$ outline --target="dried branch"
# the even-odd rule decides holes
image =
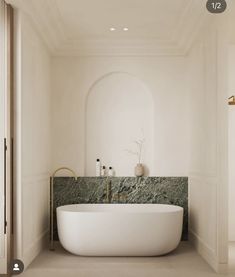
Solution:
[[[128,149],[124,150],[126,151],[130,154],[135,155],[138,157],[138,163],[142,163],[141,162],[142,155],[143,145],[145,141],[145,139],[138,139],[140,140],[135,140],[134,142],[137,146],[137,151],[133,151]]]

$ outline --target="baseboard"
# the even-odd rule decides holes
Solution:
[[[21,259],[24,263],[25,269],[30,265],[33,260],[37,257],[39,253],[49,245],[49,233],[47,229],[46,231],[41,234],[31,245],[23,254],[23,256]]]
[[[208,246],[198,235],[191,230],[189,230],[189,241],[192,243],[196,250],[202,257],[212,268],[216,273],[225,274],[227,273],[228,269],[228,265],[219,263],[217,256],[215,251]]]

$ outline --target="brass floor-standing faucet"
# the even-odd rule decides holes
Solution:
[[[66,170],[71,172],[75,180],[77,180],[77,176],[75,172],[71,169],[67,167],[61,167],[55,170],[50,178],[50,250],[52,251],[56,250],[54,248],[54,228],[53,211],[54,207],[53,205],[54,199],[53,194],[53,190],[54,178],[57,172],[62,170]]]

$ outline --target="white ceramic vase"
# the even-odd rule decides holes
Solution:
[[[138,177],[142,177],[144,174],[144,168],[143,164],[139,163],[138,163],[135,168],[135,176]]]

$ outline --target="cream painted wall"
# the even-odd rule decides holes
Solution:
[[[141,158],[140,162],[145,164],[145,174],[151,174],[153,167],[153,151],[154,147],[153,143],[154,123],[153,99],[151,94],[143,82],[134,76],[126,73],[116,72],[106,75],[94,84],[87,97],[86,112],[86,158],[86,176],[95,176],[96,170],[94,161],[98,158],[102,158],[101,163],[107,167],[112,166],[117,176],[128,176],[134,174],[134,168],[138,162],[138,156],[129,152],[138,152],[138,146],[133,142],[137,140],[144,140]]]
[[[235,186],[235,106],[229,106],[229,133],[228,137],[229,145],[228,144],[229,154],[229,240],[231,241],[235,241]],[[229,48],[229,52],[228,77],[228,97],[232,96],[230,95],[235,95],[235,45],[231,45]]]
[[[190,201],[190,217],[189,215],[191,239],[201,242],[208,252],[212,259],[216,254],[217,241],[216,236],[216,193],[217,172],[216,169],[216,145],[217,141],[216,132],[216,70],[216,51],[215,53],[216,38],[214,32],[206,41],[199,43],[193,49],[190,54],[191,70],[191,77],[190,81],[192,93],[191,106],[192,117],[191,126],[191,153],[189,179],[189,183],[190,189],[189,193]]]
[[[29,18],[23,13],[16,12],[16,49],[17,53],[16,68],[16,119],[17,123],[16,138],[17,138],[16,149],[17,160],[16,171],[17,205],[17,235],[16,239],[17,249],[16,257],[23,260],[26,266],[30,263],[41,250],[48,231],[49,184],[49,180],[51,164],[51,134],[50,130],[51,124],[50,116],[51,104],[50,86],[51,76],[51,59],[48,51]]]
[[[89,91],[95,82],[107,74],[114,72],[124,72],[133,75],[144,84],[152,95],[154,112],[153,125],[154,123],[154,146],[151,150],[153,157],[152,169],[150,174],[154,176],[188,176],[189,126],[188,106],[189,96],[186,84],[186,59],[183,57],[54,57],[52,63],[52,78],[53,92],[52,115],[53,161],[52,166],[55,168],[65,165],[75,169],[80,176],[85,175],[85,109],[87,96]],[[133,175],[133,171],[130,167],[126,175]],[[119,160],[119,164],[114,165],[118,168],[123,161]],[[95,159],[90,167],[95,167]],[[99,118],[97,118],[97,125],[100,124]],[[110,105],[110,114],[112,114],[112,108]],[[119,139],[123,136],[120,132]],[[110,127],[107,126],[107,133]],[[105,141],[105,132],[103,137]]]
[[[191,91],[191,143],[190,147],[191,151],[190,159],[189,182],[189,208],[190,212],[189,219],[189,225],[190,237],[199,252],[216,271],[222,271],[226,270],[227,257],[228,253],[227,248],[227,171],[227,72],[226,21],[221,21],[214,19],[204,30],[204,32],[195,44],[189,55],[189,83]]]

